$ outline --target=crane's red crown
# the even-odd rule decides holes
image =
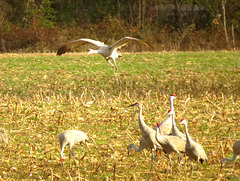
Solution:
[[[174,94],[172,94],[170,95],[176,97],[176,95]]]
[[[88,49],[88,52],[92,51],[90,50],[92,49]]]
[[[159,122],[158,121],[157,126],[160,127],[161,123]]]
[[[180,123],[181,122],[185,120],[186,119],[181,119]]]
[[[172,112],[170,111],[172,110],[168,110],[168,113]]]

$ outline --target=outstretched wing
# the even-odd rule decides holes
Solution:
[[[81,39],[75,40],[68,43],[60,47],[57,52],[57,55],[61,55],[67,52],[68,51],[72,50],[74,47],[81,46],[87,43],[89,43],[97,47],[98,49],[100,46],[104,46],[105,44],[99,41],[94,40],[90,39],[83,38]]]
[[[154,47],[151,45],[147,43],[142,40],[136,38],[130,37],[125,37],[121,39],[116,42],[109,47],[112,49],[112,50],[116,48],[119,48],[127,44],[132,41],[136,41],[141,44],[149,47],[153,50],[154,50]]]

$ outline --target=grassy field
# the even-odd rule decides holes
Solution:
[[[228,163],[220,171],[220,159],[225,156],[232,157],[231,148],[234,141],[240,138],[240,52],[179,52],[165,53],[158,53],[125,54],[117,62],[119,69],[118,75],[114,75],[112,68],[101,56],[85,56],[85,54],[69,54],[58,57],[53,54],[0,54],[0,128],[5,130],[8,134],[10,141],[8,145],[0,144],[0,180],[18,180],[22,179],[51,180],[178,180],[240,180],[240,162]],[[164,119],[169,108],[168,96],[173,93],[178,96],[174,103],[176,114],[176,123],[181,132],[184,128],[178,123],[182,117],[188,120],[189,134],[200,142],[207,153],[209,161],[200,166],[199,172],[195,163],[193,175],[191,175],[189,159],[178,168],[176,153],[172,153],[173,167],[173,173],[169,174],[168,159],[164,153],[158,152],[155,164],[155,170],[151,170],[151,155],[148,150],[137,153],[132,151],[128,157],[127,150],[127,145],[131,143],[139,144],[140,132],[138,125],[137,109],[126,107],[138,101],[143,102],[143,113],[146,124],[152,127],[158,122]],[[76,129],[84,131],[91,139],[89,143],[90,152],[85,146],[76,144],[73,148],[77,165],[69,168],[68,156],[69,150],[66,146],[64,154],[65,159],[63,168],[59,158],[60,150],[57,135],[66,129]]]

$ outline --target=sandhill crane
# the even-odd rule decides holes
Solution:
[[[8,137],[6,133],[2,131],[0,131],[0,143],[8,143]]]
[[[189,158],[190,158],[191,162],[191,172],[193,172],[193,164],[192,160],[197,160],[198,164],[198,169],[199,167],[199,160],[202,164],[204,160],[205,161],[207,162],[207,156],[202,146],[198,143],[192,140],[188,132],[187,125],[187,121],[184,119],[182,119],[180,123],[180,124],[184,124],[186,136],[186,140],[185,151]]]
[[[161,132],[165,135],[169,135],[171,131],[172,127],[172,117],[173,111],[171,110],[168,111],[168,116],[160,123],[161,127],[160,125]],[[158,128],[156,124],[153,129],[156,131]]]
[[[70,167],[70,162],[71,156],[74,156],[74,154],[71,148],[75,143],[82,142],[86,144],[87,147],[86,141],[90,140],[89,139],[87,135],[84,132],[76,130],[66,130],[58,135],[58,137],[60,145],[61,150],[60,153],[60,158],[62,162],[63,160],[63,154],[65,145],[68,145],[70,150],[69,157],[69,165]],[[74,162],[76,166],[75,159],[74,161]]]
[[[221,169],[225,164],[226,162],[231,161],[235,161],[237,159],[240,154],[240,140],[237,140],[233,145],[232,150],[233,148],[233,154],[232,158],[228,158],[226,157],[221,159]]]
[[[178,158],[179,162],[180,162],[182,158],[181,157],[180,152],[185,152],[185,146],[186,142],[178,137],[176,136],[167,136],[162,134],[161,131],[161,123],[157,123],[157,130],[155,135],[156,139],[161,146],[164,152],[167,153],[170,163],[170,167],[172,166],[171,163],[171,158],[170,154],[173,152],[176,152],[178,154]],[[159,134],[160,131],[160,136]]]
[[[129,37],[124,37],[111,45],[106,45],[103,43],[102,42],[90,39],[84,38],[72,41],[60,47],[57,52],[57,55],[61,55],[65,53],[75,47],[83,45],[88,43],[98,48],[97,50],[89,49],[88,55],[91,54],[99,54],[103,56],[114,69],[114,70],[118,68],[117,67],[115,60],[116,58],[121,57],[121,54],[117,52],[117,49],[119,49],[127,44],[132,41],[136,41],[139,43],[149,47],[153,50],[154,49],[153,46],[137,38]],[[112,60],[114,64],[115,65],[112,64],[110,60]]]
[[[161,148],[160,144],[156,141],[155,135],[156,131],[151,128],[147,126],[143,119],[142,114],[142,104],[137,102],[138,103],[133,104],[127,107],[134,106],[138,107],[139,111],[138,121],[140,130],[142,135],[142,147],[141,147],[137,150],[143,150],[143,148],[147,148],[151,149],[152,157],[152,162],[155,158],[155,152],[157,148]],[[127,147],[131,147],[134,148],[134,146],[130,146],[133,144],[129,144],[131,145]],[[140,143],[141,145],[141,141],[140,139]]]

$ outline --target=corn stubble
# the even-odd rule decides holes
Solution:
[[[140,75],[134,75],[131,83],[130,77],[123,73],[117,79],[113,76],[108,77],[110,81],[115,82],[116,89],[111,91],[103,88],[98,84],[100,76],[96,76],[96,80],[85,79],[88,86],[78,92],[70,91],[64,94],[58,93],[44,82],[39,86],[43,89],[36,90],[30,96],[22,97],[7,91],[0,97],[1,126],[8,133],[9,143],[0,145],[0,179],[5,180],[9,179],[14,180],[27,179],[60,180],[146,180],[160,180],[174,179],[181,180],[196,180],[200,178],[204,180],[234,180],[240,175],[239,162],[229,163],[220,171],[220,159],[226,155],[230,154],[233,142],[240,137],[239,125],[240,115],[239,87],[233,85],[225,74],[219,82],[224,82],[227,89],[233,93],[222,93],[221,85],[216,81],[211,81],[220,87],[212,86],[206,92],[206,82],[197,79],[200,75],[189,68],[190,74],[184,75],[185,70],[176,70],[181,73],[166,76],[161,81],[162,90],[154,86],[156,80],[149,75],[147,84],[152,86],[138,89],[142,84]],[[136,111],[126,108],[129,104],[138,101],[143,101],[144,110],[143,115],[147,125],[154,127],[155,123],[165,118],[165,113],[169,108],[168,97],[174,90],[177,97],[174,103],[176,115],[176,124],[180,131],[184,132],[183,126],[179,124],[182,117],[188,121],[190,135],[198,141],[204,148],[209,159],[207,164],[200,165],[199,171],[195,169],[191,175],[190,161],[185,162],[184,156],[179,168],[177,161],[177,154],[172,153],[172,175],[169,169],[169,161],[164,153],[158,152],[155,163],[155,170],[151,170],[151,155],[149,150],[138,153],[131,152],[128,157],[127,145],[131,143],[139,144],[140,133]],[[90,138],[89,145],[90,152],[83,146],[78,144],[74,145],[76,166],[68,167],[69,163],[68,155],[69,151],[67,147],[64,153],[64,164],[63,168],[59,156],[60,147],[56,136],[61,132],[69,129],[83,130]],[[201,75],[207,77],[218,73],[213,71]],[[174,79],[175,83],[169,89],[169,83]],[[183,84],[188,85],[188,89],[184,88]],[[59,83],[59,87],[65,85]],[[197,80],[197,84],[192,85]]]

